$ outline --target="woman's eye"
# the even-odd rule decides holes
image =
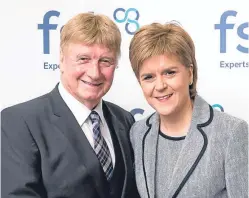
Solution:
[[[148,80],[152,78],[152,75],[148,75],[144,77],[143,80]]]
[[[168,76],[172,76],[177,72],[173,71],[167,71],[165,74]]]

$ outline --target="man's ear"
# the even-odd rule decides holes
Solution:
[[[61,48],[60,50],[60,70],[62,74],[64,70],[64,54]]]

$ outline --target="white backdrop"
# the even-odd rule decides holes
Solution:
[[[127,32],[125,28],[129,21],[128,31],[133,32],[139,26],[153,22],[166,22],[172,20],[178,20],[190,34],[195,42],[198,66],[198,92],[212,105],[219,104],[225,112],[241,118],[249,122],[249,96],[248,91],[249,79],[249,35],[248,21],[249,23],[248,0],[222,0],[213,2],[195,0],[183,1],[155,0],[151,1],[139,0],[72,0],[68,1],[56,0],[45,0],[41,1],[27,0],[8,0],[1,4],[1,43],[0,47],[1,61],[1,109],[36,97],[52,90],[59,80],[59,69],[48,69],[50,64],[59,64],[59,39],[60,29],[70,17],[78,13],[91,11],[107,15],[116,22],[122,33],[122,54],[112,88],[104,98],[117,104],[128,110],[137,113],[134,118],[140,119],[154,112],[146,102],[130,66],[128,55],[128,48],[132,35]],[[38,28],[38,24],[46,23],[43,15],[52,10],[58,12],[60,16],[52,16],[46,20],[51,24],[57,24],[57,28],[49,31],[50,40],[45,44],[50,46],[50,54],[43,54],[44,30]],[[220,45],[226,43],[226,52],[220,53]],[[113,13],[119,8],[123,8],[116,13],[116,18]],[[221,24],[219,29],[215,28],[215,24]],[[236,46],[245,47],[239,51]],[[135,8],[129,12],[126,11],[130,8]],[[231,68],[227,66],[235,66]]]

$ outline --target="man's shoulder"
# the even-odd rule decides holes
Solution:
[[[132,125],[135,121],[134,117],[133,116],[130,112],[119,106],[111,102],[105,101],[103,101],[106,106],[107,107],[109,111],[113,116],[114,117],[124,124],[125,123],[129,124],[127,125]]]
[[[107,101],[104,101],[104,102],[109,109],[113,112],[118,114],[131,115],[131,113],[120,106],[111,102]]]
[[[48,93],[41,96],[28,100],[24,102],[20,103],[4,108],[1,112],[1,117],[3,118],[6,116],[11,116],[11,117],[15,116],[19,117],[20,116],[24,117],[27,116],[31,116],[38,113],[44,109],[48,102],[48,95],[49,95]]]

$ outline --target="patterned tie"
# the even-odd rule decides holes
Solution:
[[[90,115],[90,118],[92,122],[93,126],[94,145],[94,149],[97,156],[101,164],[107,179],[109,181],[111,177],[113,172],[113,168],[111,156],[108,146],[106,142],[101,134],[100,127],[100,118],[97,112],[96,111],[92,111]]]

